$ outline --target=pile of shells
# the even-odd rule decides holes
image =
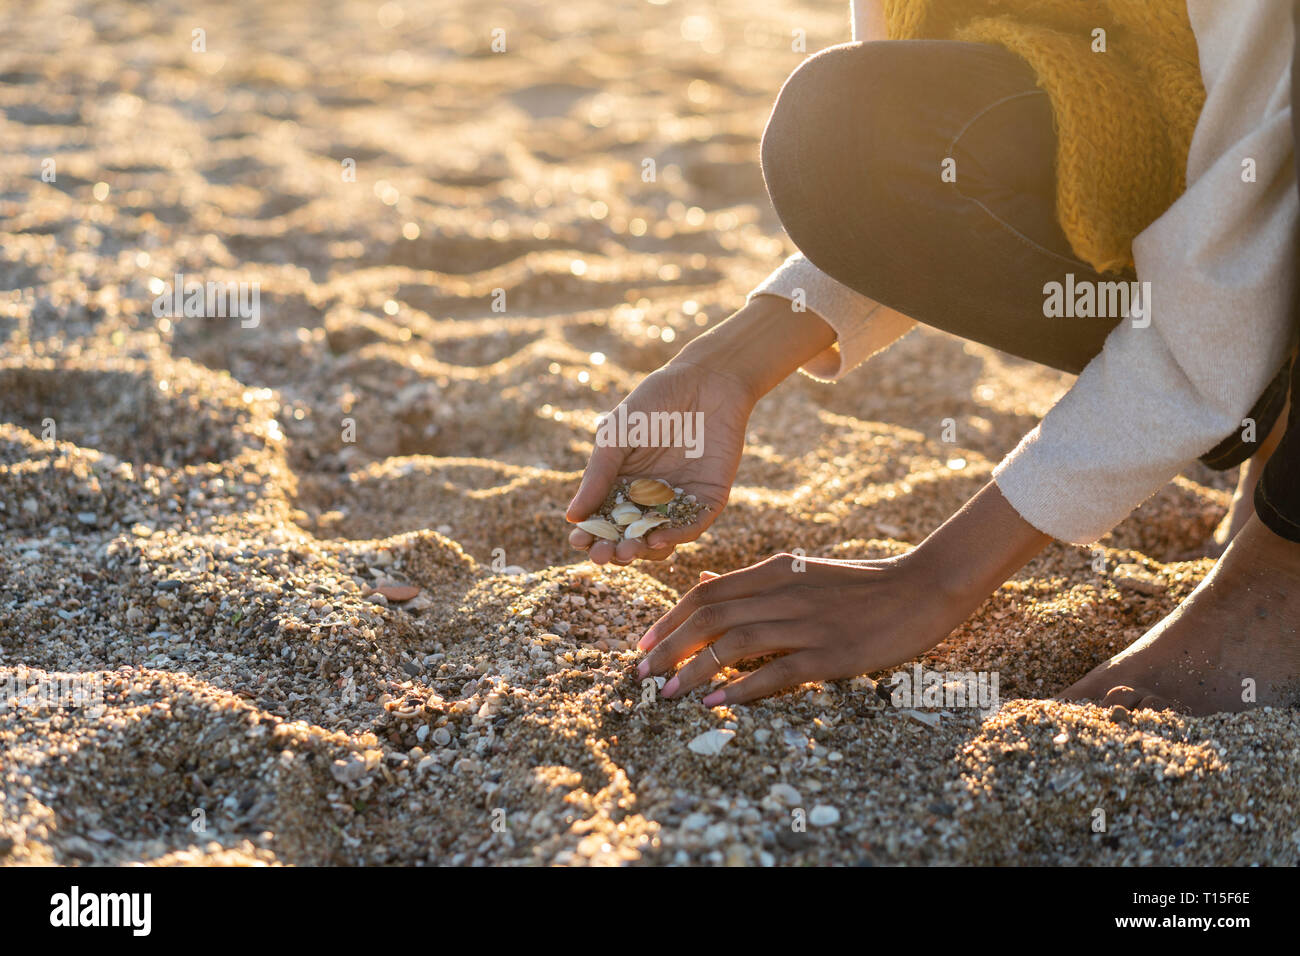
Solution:
[[[611,490],[605,501],[594,515],[576,525],[598,538],[614,541],[641,540],[653,528],[666,524],[677,527],[688,525],[694,521],[700,509],[694,495],[685,494],[662,479],[643,478],[630,481],[624,479]]]

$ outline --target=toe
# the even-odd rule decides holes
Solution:
[[[1106,707],[1120,706],[1132,710],[1145,695],[1134,688],[1127,685],[1118,685],[1111,688],[1100,701],[1101,706]]]
[[[1164,711],[1185,712],[1187,709],[1176,703],[1158,695],[1144,693],[1135,708],[1156,711]]]
[[[1186,708],[1178,703],[1143,688],[1136,688],[1126,685],[1118,685],[1111,688],[1100,702],[1101,706],[1112,708],[1112,712],[1134,711],[1141,710],[1186,712]]]

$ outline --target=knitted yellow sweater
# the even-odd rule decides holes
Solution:
[[[951,39],[1000,45],[1027,60],[1052,103],[1058,137],[1057,168],[1057,215],[1075,254],[1101,272],[1132,266],[1132,240],[1174,202],[1184,189],[1188,149],[1205,94],[1199,68],[1196,42],[1188,19],[1185,0],[883,0],[890,39]],[[1097,29],[1104,30],[1105,52],[1094,52]]]

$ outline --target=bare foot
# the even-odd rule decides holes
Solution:
[[[1252,516],[1228,547],[1220,561],[1187,600],[1132,645],[1094,669],[1064,692],[1064,698],[1122,705],[1127,708],[1176,709],[1198,715],[1270,705],[1274,707],[1300,706],[1300,544],[1278,537]]]

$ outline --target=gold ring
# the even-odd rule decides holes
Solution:
[[[718,669],[722,669],[723,666],[714,649],[712,644],[706,646],[707,649],[712,656]]]

